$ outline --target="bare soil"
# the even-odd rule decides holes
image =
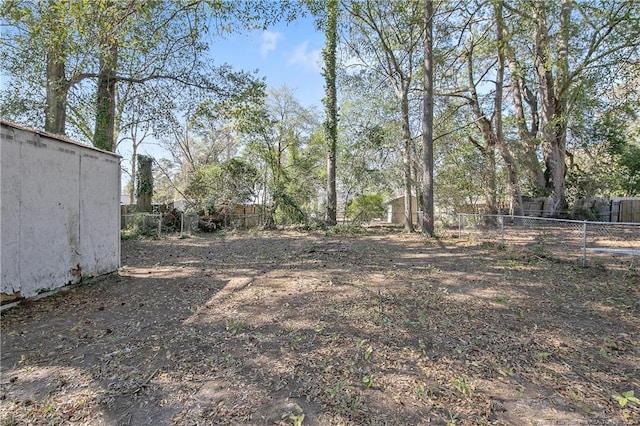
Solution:
[[[2,314],[0,418],[2,426],[27,424],[138,425],[272,425],[371,425],[470,424],[525,425],[584,424],[623,425],[640,423],[640,331],[640,272],[630,263],[581,265],[535,252],[449,239],[427,240],[420,236],[378,230],[355,236],[291,232],[220,233],[183,239],[137,240],[123,241],[121,271],[51,297],[20,304]]]

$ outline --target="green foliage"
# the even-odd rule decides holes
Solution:
[[[620,194],[626,196],[631,196],[636,197],[640,196],[640,146],[629,143],[624,146],[619,155],[616,157],[617,163],[620,167],[620,180],[618,181]]]
[[[146,194],[150,197],[153,195],[153,181],[152,168],[153,158],[148,156],[142,155],[138,155],[137,160],[138,164],[136,180],[136,196],[140,197]]]
[[[371,388],[373,385],[373,380],[371,376],[369,375],[364,375],[362,378],[362,382],[365,387],[367,388]]]
[[[328,223],[335,225],[337,212],[336,171],[338,128],[337,87],[336,76],[337,72],[336,65],[337,36],[338,4],[338,0],[328,0],[326,5],[327,13],[327,19],[325,31],[326,45],[322,52],[323,60],[324,58],[325,96],[323,102],[325,106],[325,119],[324,126],[327,145],[328,175],[327,188],[327,211],[326,218]]]
[[[462,376],[459,376],[451,382],[452,385],[465,396],[471,396],[473,392],[473,387],[467,382],[466,378]]]
[[[236,116],[235,127],[248,142],[243,152],[246,159],[256,166],[260,176],[264,178],[261,187],[266,190],[265,195],[268,205],[266,226],[271,227],[281,224],[305,223],[309,212],[314,210],[317,205],[317,194],[322,186],[321,171],[326,150],[315,112],[300,105],[289,88],[283,87],[276,90],[272,90],[262,104],[256,103]]]
[[[575,201],[579,199],[605,195],[616,196],[640,196],[640,147],[638,143],[640,136],[636,115],[630,108],[634,104],[626,103],[616,106],[609,107],[598,102],[593,108],[584,112],[590,116],[582,121],[583,128],[575,131],[576,142],[571,159],[571,166],[566,174],[568,198]],[[597,117],[594,122],[593,115]]]
[[[326,235],[339,236],[351,236],[364,234],[365,230],[362,226],[357,223],[351,223],[345,224],[339,223],[335,226],[329,227],[326,231]]]
[[[619,394],[615,394],[611,396],[619,403],[620,407],[624,407],[628,404],[631,403],[637,406],[640,406],[640,399],[634,396],[634,390],[630,390]]]
[[[384,196],[390,195],[390,189],[402,183],[399,174],[401,159],[396,147],[399,136],[399,129],[396,115],[392,112],[393,106],[386,92],[373,91],[364,81],[364,87],[343,87],[341,93],[341,106],[339,159],[342,166],[338,168],[337,172],[341,190],[341,197],[345,203],[355,194],[378,193]]]
[[[219,164],[201,166],[196,170],[185,191],[185,195],[193,199],[200,208],[207,208],[224,204],[240,204],[251,200],[255,193],[254,189],[258,178],[258,173],[255,167],[240,158],[234,158]]]
[[[228,332],[235,335],[236,334],[240,334],[245,330],[247,326],[245,322],[241,320],[231,319],[227,321],[225,328]]]
[[[118,132],[141,134],[134,129],[136,123],[147,123],[156,131],[171,133],[175,130],[171,118],[179,107],[202,98],[227,101],[229,110],[235,109],[234,100],[264,89],[264,84],[250,73],[234,71],[229,65],[216,66],[205,56],[211,37],[258,28],[295,17],[300,9],[293,1],[265,2],[227,0],[184,2],[25,0],[0,1],[3,24],[0,57],[3,69],[3,89],[0,95],[0,115],[39,128],[49,126],[63,133],[66,122],[68,134],[111,150]],[[94,91],[96,78],[100,90],[97,97]]]
[[[298,199],[294,196],[292,191],[281,185],[280,185],[271,190],[277,205],[277,209],[273,212],[275,216],[274,218],[277,223],[283,224],[302,223],[306,221],[306,216],[301,207]]]
[[[435,179],[435,201],[442,209],[453,211],[464,211],[477,205],[481,200],[484,182],[485,164],[481,154],[472,146],[454,138],[446,138],[437,145],[436,161],[439,165]]]
[[[293,409],[294,410],[284,413],[281,417],[282,420],[288,420],[292,421],[293,426],[302,426],[305,416],[304,412],[298,404],[294,404]]]
[[[582,220],[586,220],[593,221],[599,219],[599,211],[595,208],[590,208],[582,206],[576,209],[575,208],[575,213],[573,217],[575,219]]]
[[[145,213],[134,214],[136,215],[123,216],[123,227],[121,231],[121,239],[125,240],[147,238],[154,237],[158,237],[158,230],[157,217],[149,215]]]
[[[347,210],[347,215],[350,219],[368,222],[373,219],[382,217],[385,211],[383,197],[378,194],[364,194],[355,198],[348,203]]]

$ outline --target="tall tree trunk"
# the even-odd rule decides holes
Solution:
[[[434,196],[433,167],[433,127],[434,105],[433,68],[433,4],[432,0],[425,0],[424,5],[424,22],[425,28],[423,69],[424,67],[423,88],[423,110],[422,125],[423,159],[423,180],[422,184],[423,198],[423,203],[422,232],[429,237],[434,237]]]
[[[338,120],[337,107],[336,74],[337,19],[338,11],[338,4],[337,0],[328,0],[326,7],[327,9],[327,20],[325,33],[326,39],[326,46],[323,52],[325,64],[324,74],[326,87],[326,97],[324,100],[326,115],[325,128],[325,132],[327,144],[327,200],[326,223],[334,226],[337,222],[336,164],[337,154],[337,124]]]
[[[65,134],[67,94],[69,89],[69,82],[67,81],[65,65],[67,56],[67,37],[64,27],[64,9],[58,0],[49,0],[45,2],[38,3],[38,9],[42,17],[43,31],[48,36],[46,40],[46,67],[45,71],[46,87],[45,121],[44,126],[45,131],[57,134]]]
[[[138,212],[151,212],[152,208],[153,184],[152,163],[153,159],[150,157],[142,155],[138,155],[138,174],[136,180],[137,208]]]
[[[509,183],[509,191],[511,200],[510,205],[510,214],[523,215],[523,205],[521,192],[518,177],[518,172],[516,163],[505,141],[503,132],[502,105],[504,82],[505,60],[504,30],[502,10],[502,1],[494,2],[494,10],[496,21],[496,34],[498,47],[495,100],[494,103],[494,113],[496,140],[498,149],[507,168]]]
[[[566,95],[560,92],[563,86],[554,80],[549,53],[551,48],[544,4],[536,4],[536,50],[535,65],[540,83],[540,90],[542,113],[542,145],[545,164],[546,168],[545,175],[547,186],[554,200],[550,215],[557,216],[566,213],[567,207],[565,195],[565,175],[566,167],[565,162],[566,118]],[[568,67],[568,50],[564,50],[568,44],[568,31],[567,26],[570,13],[570,6],[566,0],[562,6],[559,42],[560,47],[557,60],[558,66],[558,82],[566,77],[566,71]],[[564,98],[558,99],[559,93]]]
[[[546,183],[543,169],[538,158],[537,152],[539,143],[536,137],[539,127],[539,118],[537,97],[529,90],[523,77],[519,66],[512,51],[505,42],[506,49],[505,52],[509,58],[508,65],[511,76],[511,91],[514,104],[514,112],[518,136],[524,148],[524,163],[527,167],[528,174],[539,193],[543,193],[546,187]],[[524,107],[525,100],[528,103],[531,114],[531,123],[528,127]]]
[[[405,215],[404,230],[407,232],[414,232],[413,219],[412,192],[411,154],[412,150],[411,147],[412,141],[410,129],[410,119],[408,93],[408,82],[402,89],[400,104],[401,109],[403,148],[403,163],[404,197],[404,209]]]
[[[414,195],[416,199],[416,206],[419,212],[423,205],[422,179],[423,175],[422,162],[422,158],[418,154],[417,148],[418,148],[416,143],[412,143],[410,147],[411,149],[411,169]]]
[[[116,96],[117,42],[112,38],[106,36],[104,49],[100,58],[100,67],[97,85],[96,114],[94,137],[93,142],[96,147],[108,151],[114,151],[115,147],[115,114]]]
[[[46,65],[46,96],[45,119],[45,131],[57,134],[65,134],[66,116],[66,109],[68,86],[65,75],[65,61],[58,49],[54,49],[47,54]]]
[[[496,147],[495,138],[492,136],[487,142],[485,153],[486,168],[487,176],[486,194],[487,198],[486,202],[487,206],[487,214],[499,214],[499,209],[497,199],[497,182],[496,159]]]

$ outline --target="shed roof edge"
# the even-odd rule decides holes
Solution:
[[[113,156],[113,157],[122,158],[122,156],[116,153],[100,149],[93,146],[84,144],[80,142],[74,140],[65,135],[61,135],[48,132],[29,127],[0,117],[0,124],[17,129],[30,132],[53,139],[80,147],[85,148]]]

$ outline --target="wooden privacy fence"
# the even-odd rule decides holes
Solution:
[[[604,222],[640,223],[640,198],[614,197],[616,198],[598,198],[582,199],[577,201],[573,212],[567,212],[571,216],[580,218],[580,211],[577,207],[581,208],[583,212],[589,211],[594,215],[593,219]],[[550,217],[553,200],[551,197],[541,197],[523,201],[523,208],[524,216],[535,217]],[[460,213],[472,213],[462,211]]]
[[[640,199],[633,200],[623,200],[619,201],[619,205],[618,222],[627,222],[640,223]]]

